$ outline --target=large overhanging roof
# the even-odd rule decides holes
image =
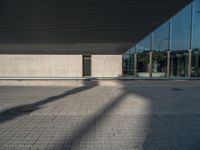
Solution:
[[[33,54],[120,54],[124,52],[164,22],[189,3],[192,0],[26,0],[22,1],[18,0],[0,0],[0,53]]]

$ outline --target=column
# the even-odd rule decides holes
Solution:
[[[191,69],[192,55],[192,50],[190,48],[188,58],[188,76],[190,79],[191,75]]]
[[[199,61],[199,54],[197,53],[195,53],[196,58],[195,67],[195,77],[198,77],[198,71],[199,65],[198,67]]]
[[[152,53],[154,52],[149,52],[149,76],[151,79],[152,75]]]
[[[137,53],[134,53],[134,77],[137,77]]]
[[[173,69],[174,65],[174,60],[173,55],[170,60],[171,65],[170,69],[171,67],[171,71],[170,72],[171,76],[174,76],[174,69],[173,71],[174,67]]]
[[[180,75],[180,54],[177,54],[177,77],[181,76]]]
[[[167,51],[167,76],[169,79],[170,73],[170,51]]]

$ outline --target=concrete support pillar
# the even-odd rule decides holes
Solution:
[[[192,57],[192,50],[189,50],[188,61],[188,76],[190,79],[191,75],[191,71]]]
[[[167,77],[171,76],[170,75],[170,51],[167,51]]]
[[[171,60],[170,64],[171,62],[171,66],[170,69],[171,67],[170,72],[171,76],[174,76],[174,69],[173,71],[174,64],[174,60],[172,56],[170,60]]]
[[[199,56],[197,52],[195,55],[196,56],[195,69],[195,77],[198,77],[198,68],[199,60]]]
[[[149,52],[149,76],[151,79],[152,75],[152,56],[153,52]]]
[[[134,56],[134,77],[137,77],[137,53],[135,53]]]
[[[179,78],[180,74],[180,55],[177,55],[177,75]]]

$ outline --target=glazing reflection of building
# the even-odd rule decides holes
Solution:
[[[174,16],[157,29],[151,33],[145,38],[125,53],[123,55],[123,70],[124,76],[147,77],[200,77],[200,0],[195,0]]]

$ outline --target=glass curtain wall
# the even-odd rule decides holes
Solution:
[[[144,52],[142,53],[138,53],[137,56],[137,61],[138,59],[137,64],[137,72],[138,70],[137,76],[140,77],[149,77],[149,66],[150,68],[149,59],[149,54],[148,52]]]
[[[123,55],[123,65],[122,63],[123,67],[122,65],[123,71],[123,76],[133,76],[134,74],[134,59],[135,47],[132,48]]]
[[[191,67],[192,65],[191,70],[191,76],[194,77],[200,77],[200,49],[196,49],[198,50],[194,50],[192,53],[192,64]]]
[[[170,34],[170,23],[168,20],[165,24],[161,25],[158,29],[154,31],[153,36],[154,34],[153,43],[153,48],[154,50],[152,56],[152,77],[166,77],[167,75],[167,51],[169,50]]]
[[[145,38],[143,40],[136,44],[135,52],[133,52],[137,54],[137,60],[136,65],[134,65],[134,54],[130,50],[124,54],[124,63],[123,67],[124,73],[130,75],[134,75],[134,68],[132,67],[137,66],[137,76],[140,77],[200,77],[200,0],[195,0],[171,18]],[[150,51],[153,54],[150,57]]]
[[[190,4],[178,13],[171,19],[172,23],[172,33],[171,37],[172,45],[171,44],[172,51],[183,50],[188,50],[190,47],[190,29],[191,21],[190,23],[191,17],[191,4]]]
[[[130,54],[132,53],[128,54],[124,54],[123,57],[123,72],[124,76],[127,76],[134,75],[134,54]]]
[[[175,52],[171,53],[171,76],[174,77],[187,77],[188,73],[188,52],[186,51],[184,52]]]
[[[149,77],[150,64],[149,61],[149,54],[151,47],[151,38],[152,38],[150,34],[149,36],[148,36],[143,40],[139,43],[137,45],[137,50],[136,48],[137,56],[137,76],[140,77]]]
[[[192,35],[192,47],[193,49],[192,54],[191,71],[191,77],[200,77],[200,0],[195,0],[193,3],[193,19],[192,28],[193,26]]]
[[[193,12],[192,10],[193,14],[193,16],[192,23],[193,21],[192,26],[193,24],[192,28],[193,26],[192,35],[192,48],[195,49],[199,49],[200,47],[200,0],[195,0],[193,3]]]
[[[166,77],[167,71],[167,53],[163,52],[153,52],[152,57],[152,61],[153,59],[152,64],[152,77]]]

